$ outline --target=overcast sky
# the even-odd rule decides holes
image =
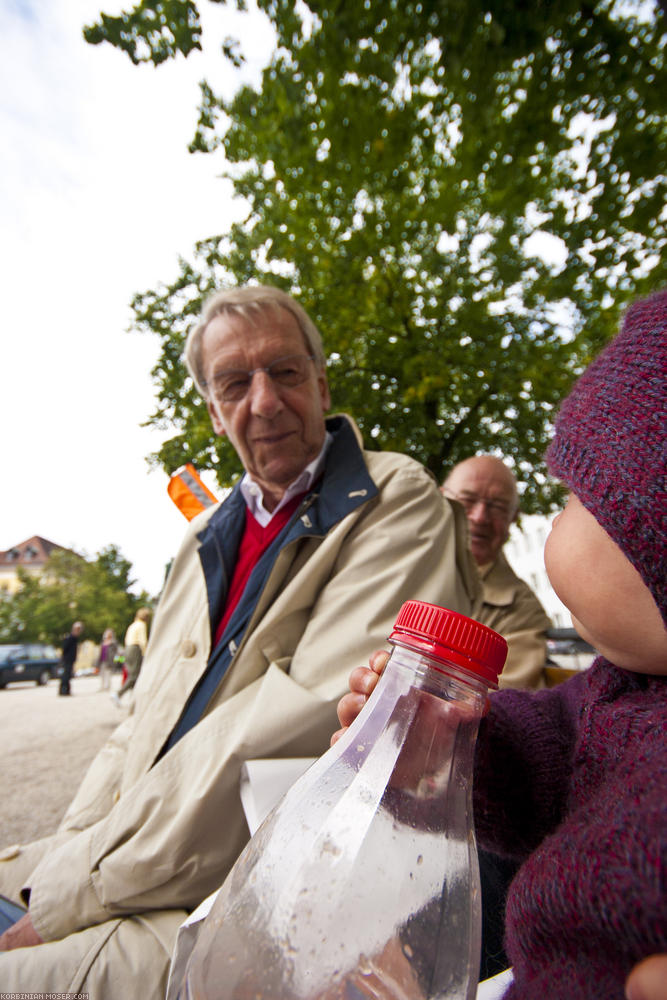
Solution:
[[[0,280],[2,319],[2,388],[0,392],[0,551],[36,534],[92,557],[107,544],[117,544],[133,566],[138,585],[156,594],[162,585],[165,564],[176,552],[187,523],[166,494],[167,474],[149,470],[144,457],[161,443],[156,432],[139,427],[155,406],[150,371],[158,355],[158,341],[130,332],[132,295],[176,276],[178,255],[189,256],[196,240],[225,231],[239,210],[232,202],[230,188],[217,177],[224,164],[213,155],[189,155],[186,148],[194,132],[200,80],[205,75],[216,90],[230,91],[241,80],[218,58],[196,54],[161,67],[133,67],[125,55],[107,45],[92,47],[83,42],[81,27],[95,19],[100,9],[116,14],[122,5],[91,0],[0,0],[0,217],[1,221]],[[245,75],[255,75],[268,58],[273,43],[269,27],[258,17],[253,19],[252,42],[243,44],[250,63]],[[201,3],[218,38],[235,33],[240,21],[222,5]]]

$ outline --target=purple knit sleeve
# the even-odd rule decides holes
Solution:
[[[474,791],[475,826],[480,846],[519,860],[523,860],[560,821],[565,811],[577,723],[586,677],[584,673],[554,688],[538,692],[504,690],[493,695],[491,710],[480,726],[475,762]]]

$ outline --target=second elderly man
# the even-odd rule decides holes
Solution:
[[[545,684],[545,666],[547,658],[547,631],[551,626],[551,622],[534,592],[512,569],[502,550],[519,511],[519,498],[516,480],[512,471],[500,458],[492,455],[479,455],[461,461],[451,470],[442,487],[444,495],[459,502],[463,506],[468,520],[471,551],[482,579],[482,590],[473,607],[472,616],[501,634],[508,642],[507,660],[499,681],[500,687],[527,688],[542,688]]]
[[[215,294],[188,340],[187,365],[207,404],[214,430],[229,437],[246,471],[225,501],[192,520],[161,598],[137,687],[135,708],[95,759],[54,838],[9,849],[0,861],[0,891],[29,901],[29,914],[0,940],[0,948],[32,948],[0,954],[0,981],[7,992],[79,991],[104,1000],[124,1000],[140,991],[143,1000],[163,997],[174,934],[187,912],[220,885],[248,836],[239,795],[239,773],[245,758],[318,755],[326,749],[350,672],[384,643],[400,605],[407,598],[425,599],[469,614],[479,582],[467,552],[464,517],[443,501],[431,476],[416,462],[399,454],[365,451],[354,423],[344,415],[324,419],[330,404],[321,336],[302,308],[290,296],[270,287],[249,287]]]

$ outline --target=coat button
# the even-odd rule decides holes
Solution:
[[[194,656],[197,647],[195,643],[191,640],[183,640],[181,647],[181,656],[188,658]]]

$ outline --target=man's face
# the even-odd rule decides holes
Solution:
[[[279,384],[264,371],[256,371],[246,392],[239,400],[225,401],[211,396],[207,403],[215,433],[228,436],[246,470],[261,487],[265,506],[273,510],[286,489],[321,450],[325,435],[324,414],[331,403],[325,375],[313,361],[308,361],[306,381],[291,387]],[[286,309],[266,309],[250,320],[230,314],[217,315],[207,326],[202,337],[202,369],[207,385],[212,386],[216,377],[233,369],[247,372],[268,366],[279,359],[294,356],[305,358],[310,352],[294,317]]]
[[[494,562],[509,535],[509,528],[516,515],[517,507],[517,494],[512,474],[502,462],[490,456],[478,456],[464,461],[454,468],[443,486],[443,494],[458,501],[464,506],[469,526],[471,551],[477,564],[482,566]]]

